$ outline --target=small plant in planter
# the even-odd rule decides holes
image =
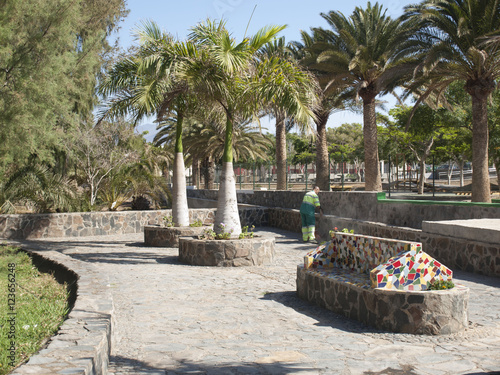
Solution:
[[[174,227],[173,217],[170,215],[168,216],[164,216],[163,219],[163,226],[168,227]]]
[[[253,231],[255,227],[253,224],[252,227],[251,226],[250,231],[248,231],[248,226],[246,226],[242,227],[242,232],[239,236],[239,239],[252,238],[254,237],[254,233]]]
[[[429,290],[442,290],[451,289],[455,286],[453,282],[451,281],[438,280],[431,284],[430,285]]]
[[[203,222],[199,219],[194,222],[188,225],[191,227],[201,227],[203,226]]]
[[[354,234],[354,230],[353,229],[343,228],[343,229],[339,231],[337,227],[333,228],[335,229],[329,231],[331,237],[335,232],[347,233]]]
[[[212,229],[206,229],[199,237],[198,235],[198,239],[215,240],[229,240],[231,237],[231,235],[234,230],[232,228],[230,231],[226,231],[225,225],[226,224],[223,223],[219,224],[220,232],[221,233],[217,233]]]

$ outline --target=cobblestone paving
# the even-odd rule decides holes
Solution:
[[[142,234],[83,238],[69,241],[51,239],[51,247],[84,262],[90,262],[109,278],[114,306],[113,339],[109,373],[117,375],[128,374],[364,374],[368,375],[385,374],[471,374],[500,373],[500,279],[456,272],[454,281],[470,287],[469,315],[470,327],[463,333],[447,336],[422,336],[382,332],[317,307],[297,298],[295,294],[296,267],[312,246],[300,243],[298,234],[267,228],[257,232],[276,236],[277,261],[273,266],[230,268],[203,267],[180,264],[177,259],[178,250],[174,248],[153,248],[144,246]]]

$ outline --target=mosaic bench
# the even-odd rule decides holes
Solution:
[[[438,291],[427,291],[432,283],[439,280],[452,281],[452,271],[422,251],[422,247],[420,243],[338,232],[331,232],[332,240],[304,256],[304,264],[297,267],[297,292],[300,297],[333,311],[381,329],[396,332],[423,334],[446,334],[464,330],[468,323],[467,309],[468,301],[468,289],[458,284],[455,288]]]

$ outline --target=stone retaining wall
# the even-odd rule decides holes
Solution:
[[[36,250],[37,244],[33,243],[30,247],[30,253],[35,255],[35,264],[43,263],[41,269],[49,267],[56,272],[55,277],[60,278],[62,269],[64,275],[73,274],[74,280],[78,279],[77,298],[71,311],[56,334],[51,339],[48,345],[30,358],[28,362],[14,370],[11,374],[19,375],[36,374],[80,374],[85,375],[106,374],[109,362],[109,355],[111,347],[111,331],[113,307],[112,298],[108,290],[109,281],[105,275],[100,274],[92,264],[82,262],[55,251]]]
[[[383,223],[326,215],[321,218],[317,213],[316,218],[318,232],[324,240],[329,240],[329,231],[336,227],[340,230],[344,228],[353,229],[355,233],[378,237],[397,239],[407,241],[421,242],[426,253],[439,260],[452,269],[457,269],[480,274],[500,277],[500,243],[490,243],[486,237],[481,241],[454,237],[427,232],[423,230],[389,225]],[[269,226],[301,233],[300,214],[298,210],[289,210],[277,208],[269,208]]]
[[[463,331],[468,325],[468,307],[469,289],[462,286],[457,286],[452,289],[440,291],[405,291],[374,289],[366,289],[306,270],[300,264],[297,269],[297,293],[300,298],[307,300],[319,306],[374,327],[391,332],[434,335],[447,334]]]
[[[439,202],[416,200],[412,202],[392,199],[378,199],[385,197],[385,193],[356,191],[352,192],[319,192],[319,198],[325,214],[361,220],[378,222],[390,225],[421,229],[423,221],[432,221],[489,218],[500,218],[500,204],[478,204],[450,202]],[[238,202],[242,203],[275,208],[298,209],[304,196],[304,191],[243,191],[237,193]],[[217,190],[188,190],[188,197],[217,200]]]
[[[162,224],[163,217],[171,215],[171,210],[152,210],[148,211],[125,211],[103,212],[70,213],[0,215],[0,238],[9,239],[28,239],[62,237],[78,237],[135,233],[142,233],[144,226],[150,224]],[[268,214],[266,209],[262,207],[239,207],[240,219],[242,226],[248,225],[263,226],[268,226]],[[216,208],[207,209],[189,209],[190,223],[199,220],[206,222],[214,222]]]

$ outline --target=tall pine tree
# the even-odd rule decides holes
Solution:
[[[34,1],[0,0],[0,177],[22,166],[34,156],[43,161],[52,162],[54,155],[60,147],[62,138],[74,127],[92,119],[92,111],[96,102],[95,85],[103,66],[113,50],[106,39],[116,28],[119,22],[127,13],[124,0],[40,0]]]

